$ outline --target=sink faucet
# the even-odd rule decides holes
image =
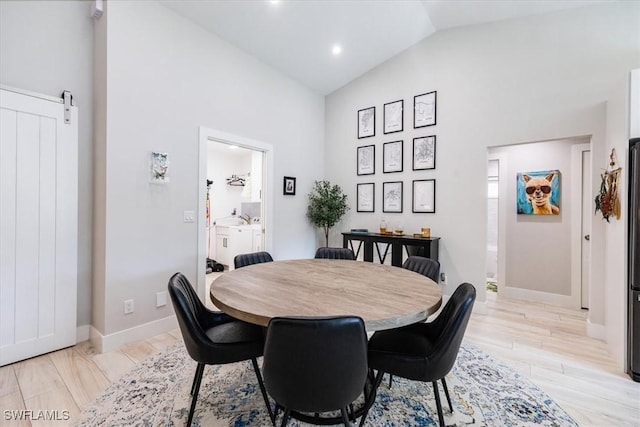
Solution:
[[[249,216],[245,214],[240,214],[238,218],[242,220],[248,224],[250,224],[250,218]]]

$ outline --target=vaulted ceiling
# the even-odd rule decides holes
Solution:
[[[600,0],[356,0],[158,0],[164,5],[320,94],[328,94],[437,31],[451,28],[551,12],[558,10],[592,5]],[[338,45],[342,51],[336,55],[331,51]]]

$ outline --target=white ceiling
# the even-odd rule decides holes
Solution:
[[[433,33],[445,29],[544,13],[593,4],[602,0],[293,0],[276,2],[267,0],[158,0],[164,5],[310,88],[320,94],[328,94]],[[337,43],[342,46],[343,52],[335,57],[331,52],[332,46]]]

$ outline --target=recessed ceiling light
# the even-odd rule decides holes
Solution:
[[[340,45],[336,44],[334,44],[332,48],[332,54],[335,56],[339,55],[342,51],[342,47]]]
[[[277,6],[282,1],[278,0],[269,0],[269,3],[273,6]]]
[[[234,150],[238,148],[238,146],[234,145],[229,145],[228,147],[230,150]]]

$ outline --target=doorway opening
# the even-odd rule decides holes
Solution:
[[[588,296],[590,289],[589,235],[591,227],[590,219],[591,185],[590,136],[568,138],[493,147],[488,148],[487,179],[487,280],[488,290],[495,290],[507,297],[536,301],[553,305],[575,308],[585,307],[588,301],[581,301],[583,295]],[[532,203],[524,194],[519,176],[540,174],[548,171],[553,173],[557,183],[558,202],[554,202],[555,211],[533,213],[521,208],[523,202]]]
[[[221,274],[234,268],[233,259],[238,254],[269,250],[271,246],[272,212],[272,203],[271,198],[273,149],[270,144],[205,128],[200,128],[199,170],[198,263],[198,281],[197,290],[203,301],[209,304],[208,287],[211,281]]]

